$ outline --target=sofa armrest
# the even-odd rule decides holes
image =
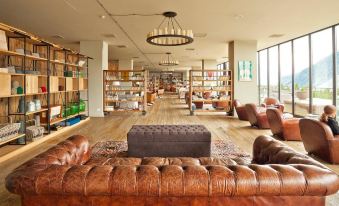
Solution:
[[[331,156],[332,163],[339,163],[339,135],[335,135],[333,139],[330,139],[328,140],[329,144],[330,158]]]
[[[68,138],[62,142],[55,146],[42,153],[21,165],[19,168],[25,168],[29,167],[33,165],[43,165],[47,166],[52,164],[63,165],[79,165],[83,164],[89,160],[91,153],[91,149],[87,138],[83,136],[79,135],[75,135]]]
[[[314,165],[319,167],[328,169],[327,167],[311,158],[303,154],[297,152],[285,144],[280,142],[269,136],[265,135],[257,137],[253,145],[253,157],[252,162],[258,164],[299,164]]]
[[[333,172],[327,169],[311,165],[296,164],[292,165],[254,165],[212,166],[188,166],[168,165],[159,167],[150,165],[136,166],[129,165],[123,166],[100,166],[78,165],[71,166],[59,165],[52,165],[46,168],[37,168],[31,171],[25,170],[20,170],[10,174],[6,179],[6,187],[11,192],[22,195],[47,195],[51,194],[56,195],[76,195],[93,196],[97,195],[162,197],[203,196],[209,197],[214,196],[261,196],[265,195],[282,196],[321,196],[333,194],[338,191],[338,176]]]

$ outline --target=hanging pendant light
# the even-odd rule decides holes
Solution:
[[[164,46],[177,46],[189,44],[193,42],[193,34],[192,30],[188,30],[182,29],[175,17],[178,14],[174,12],[169,11],[171,12],[167,12],[163,13],[164,19],[160,24],[159,27],[148,33],[146,41],[151,44],[153,45]]]
[[[159,62],[159,65],[162,66],[175,66],[179,65],[179,61],[175,60],[169,51],[168,53],[167,51],[166,55],[167,55],[164,59]]]

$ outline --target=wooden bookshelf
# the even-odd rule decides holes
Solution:
[[[233,78],[231,70],[190,70],[189,98],[189,105],[190,114],[193,115],[197,112],[224,112],[229,115],[231,115],[233,111],[232,103],[234,94],[233,91]]]
[[[48,135],[52,133],[51,128],[52,125],[64,122],[76,117],[89,115],[88,104],[88,62],[90,58],[86,56],[36,37],[23,31],[7,25],[0,23],[0,30],[5,31],[7,43],[7,49],[0,49],[0,68],[6,68],[0,70],[0,116],[7,118],[0,119],[0,123],[8,123],[9,116],[15,122],[19,122],[23,125],[20,134],[9,138],[0,139],[1,148],[5,147],[9,144],[14,145],[23,143],[16,140],[20,138],[24,138],[24,147],[32,143],[26,140],[26,123],[34,118],[35,115],[49,117],[51,109],[51,105],[60,104],[64,108],[72,106],[80,108],[80,101],[83,105],[86,100],[86,107],[84,111],[78,111],[74,113],[63,116],[61,115],[57,120],[53,121],[48,118],[48,122],[39,124],[45,127],[46,135],[42,138],[48,138]],[[39,100],[41,104],[41,109],[31,110],[27,110],[27,102],[31,102],[34,100]],[[21,90],[12,90],[13,81],[18,83]],[[24,105],[19,111],[19,101],[23,101]],[[14,93],[20,91],[22,93]]]
[[[119,112],[140,111],[144,114],[146,114],[147,102],[147,77],[148,73],[144,70],[105,70],[104,73],[104,111],[109,113],[112,112]]]

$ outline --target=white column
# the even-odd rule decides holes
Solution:
[[[94,117],[104,117],[103,106],[103,70],[108,70],[108,46],[107,42],[101,41],[80,41],[80,53],[88,56],[94,59],[89,61],[89,72],[88,76],[89,86],[89,116]]]
[[[229,68],[233,71],[234,93],[234,99],[239,99],[242,104],[249,103],[258,103],[258,93],[257,70],[257,41],[237,41],[237,40],[229,43],[228,47],[229,51],[228,53],[229,57]],[[252,81],[248,81],[244,82],[238,80],[238,61],[252,61],[252,67],[253,71]]]

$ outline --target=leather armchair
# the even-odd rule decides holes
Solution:
[[[269,98],[265,98],[264,102],[259,106],[266,108],[271,105],[275,106],[276,107],[280,110],[282,111],[280,112],[284,112],[284,106],[285,108],[284,104],[281,104],[278,99],[274,98],[273,98],[267,97]]]
[[[147,103],[154,103],[156,98],[156,93],[154,92],[147,92]]]
[[[301,137],[306,151],[310,154],[317,156],[327,162],[334,164],[339,164],[339,135],[334,136],[329,126],[326,124],[318,120],[310,119],[301,119],[300,122]]]
[[[268,129],[270,128],[268,120],[266,113],[266,111],[258,111],[257,106],[254,104],[246,104],[245,106],[248,117],[248,119],[251,125],[259,128],[260,129]]]
[[[299,124],[299,118],[283,119],[283,114],[280,109],[272,108],[271,109],[267,109],[266,112],[268,120],[271,130],[273,134],[274,135],[284,140],[295,140],[300,141],[301,139]]]
[[[239,100],[235,99],[234,101],[233,99],[233,104],[236,111],[237,115],[239,119],[240,120],[244,121],[248,121],[248,116],[246,110],[245,105],[242,105]]]

